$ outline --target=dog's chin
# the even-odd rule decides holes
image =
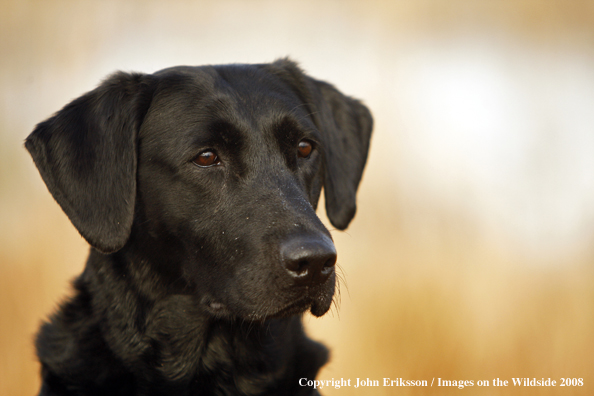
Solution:
[[[317,317],[321,317],[322,316],[328,312],[330,308],[332,303],[332,299],[331,298],[329,302],[323,301],[322,302],[318,301],[314,301],[311,306],[310,311],[313,315]]]

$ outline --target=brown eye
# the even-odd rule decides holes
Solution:
[[[305,140],[303,140],[299,142],[298,147],[298,157],[301,158],[307,158],[310,156],[313,149],[312,145],[309,141]]]
[[[215,153],[214,151],[207,150],[202,152],[192,161],[196,164],[201,167],[209,167],[211,166],[220,164],[220,161],[218,157]]]

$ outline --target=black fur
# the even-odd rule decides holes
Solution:
[[[308,77],[292,62],[286,59],[269,64],[169,68],[152,75],[117,73],[39,125],[26,141],[26,146],[54,198],[92,248],[83,274],[74,282],[75,294],[42,326],[37,339],[37,352],[42,365],[42,395],[317,395],[316,390],[298,385],[301,378],[313,379],[328,357],[327,348],[307,338],[301,324],[301,314],[308,310],[318,317],[329,311],[334,294],[336,254],[329,234],[314,212],[323,186],[329,219],[336,228],[345,229],[355,214],[355,195],[367,157],[373,119],[366,107],[323,82]],[[219,158],[209,167],[199,167],[195,157],[207,150]],[[305,139],[314,148],[310,155],[298,155],[298,144]]]

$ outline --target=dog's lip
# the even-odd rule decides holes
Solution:
[[[202,299],[201,303],[210,313],[216,316],[225,316],[229,314],[227,306],[210,295],[205,295]]]
[[[308,310],[313,305],[314,300],[310,295],[305,295],[283,306],[282,307],[271,312],[259,312],[256,310],[246,316],[253,320],[258,320],[282,317],[300,314]],[[202,298],[202,303],[210,313],[216,316],[225,316],[231,313],[225,303],[211,296],[206,296]]]
[[[308,296],[306,296],[288,304],[271,315],[271,317],[277,317],[288,316],[302,313],[306,311],[312,306],[313,300]]]

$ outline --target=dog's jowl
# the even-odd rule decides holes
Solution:
[[[365,166],[372,126],[371,114],[363,104],[338,92],[333,86],[306,76],[293,62],[285,59],[269,64],[169,68],[151,75],[116,73],[38,126],[25,142],[50,192],[92,249],[84,270],[74,283],[74,295],[41,327],[37,339],[37,352],[42,368],[42,395],[317,395],[317,390],[299,385],[300,378],[313,379],[328,359],[328,349],[305,336],[300,317],[306,310],[319,317],[332,306],[336,280],[335,269],[337,254],[330,234],[314,213],[323,188],[328,218],[336,229],[345,229],[356,212],[356,192]]]

